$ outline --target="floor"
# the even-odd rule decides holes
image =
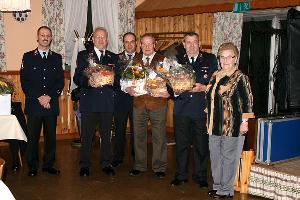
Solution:
[[[129,177],[128,172],[132,166],[132,159],[129,153],[127,153],[124,164],[116,168],[116,176],[112,177],[106,176],[101,170],[99,162],[99,141],[95,142],[93,147],[91,172],[89,177],[79,177],[79,168],[78,164],[79,160],[79,148],[71,145],[73,141],[67,140],[57,142],[57,152],[56,167],[61,170],[61,174],[58,176],[49,175],[39,171],[38,176],[34,177],[27,177],[28,170],[26,164],[24,156],[23,158],[24,166],[17,172],[12,172],[8,146],[0,147],[0,156],[4,158],[7,162],[7,168],[4,181],[10,189],[17,200],[72,200],[83,199],[91,200],[95,199],[114,200],[148,200],[152,199],[159,200],[163,199],[180,200],[201,200],[210,199],[207,195],[208,189],[200,189],[191,179],[186,185],[175,187],[169,185],[173,178],[175,171],[175,145],[168,145],[168,166],[167,175],[164,180],[159,180],[155,179],[151,170],[144,174],[138,177]],[[236,192],[233,199],[252,200],[258,200],[264,198],[257,197]],[[149,145],[149,156],[151,153],[151,149]],[[209,183],[211,186],[211,177],[209,177]],[[39,148],[42,149],[43,142]],[[129,148],[126,152],[130,152]]]

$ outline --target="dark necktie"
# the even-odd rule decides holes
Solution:
[[[145,66],[149,66],[150,64],[149,60],[150,62],[150,57],[146,57],[146,61]]]
[[[43,57],[41,58],[45,61],[47,59],[46,52],[43,52]]]
[[[99,50],[101,54],[99,60],[99,61],[103,61],[102,60],[104,56],[103,53],[104,55],[104,51],[103,50]]]
[[[191,64],[195,63],[194,62],[194,59],[196,58],[192,57],[191,58]]]
[[[132,54],[127,54],[128,58],[128,60],[131,60],[132,56]]]

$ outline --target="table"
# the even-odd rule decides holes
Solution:
[[[17,119],[15,115],[0,115],[0,140],[14,139],[19,140],[23,140],[26,142],[27,142],[27,138]],[[19,156],[21,167],[22,165],[22,161],[21,156],[19,151]]]
[[[17,119],[15,115],[0,115],[0,140],[12,139],[23,140],[26,142],[27,142],[27,138]]]

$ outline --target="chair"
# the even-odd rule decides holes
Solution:
[[[0,180],[2,180],[3,175],[4,171],[5,161],[4,159],[0,158]]]

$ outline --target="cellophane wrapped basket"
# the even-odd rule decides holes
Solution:
[[[114,66],[112,65],[105,65],[94,63],[96,62],[89,61],[89,68],[88,66],[85,70],[85,74],[89,79],[93,79],[96,88],[97,87],[101,87],[107,85],[113,85],[114,81]]]
[[[170,69],[170,76],[169,80],[171,87],[172,87],[175,94],[175,95],[179,95],[183,92],[186,91],[190,91],[193,87],[195,83],[195,73],[191,66],[187,65],[183,65],[179,66],[173,67]]]
[[[134,89],[137,94],[138,95],[142,95],[147,93],[146,88],[145,90],[146,78],[146,74],[147,74],[146,70],[144,66],[140,64],[134,64],[133,66],[132,62],[130,62],[123,72],[122,75],[121,82],[120,80],[121,87],[128,87],[132,86],[136,87]]]

